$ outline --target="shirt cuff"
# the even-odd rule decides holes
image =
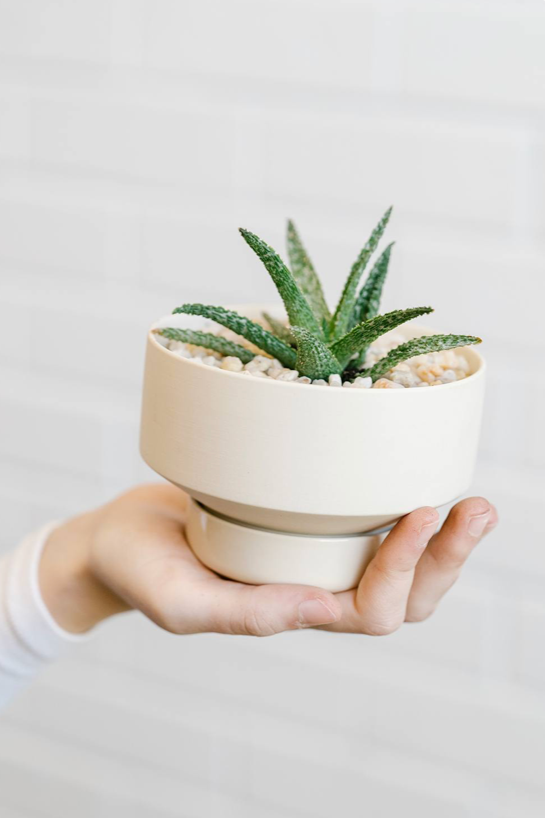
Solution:
[[[43,549],[50,534],[59,523],[52,522],[26,537],[4,564],[0,573],[0,582],[4,583],[3,594],[0,586],[0,608],[4,599],[4,615],[0,612],[0,665],[4,670],[20,677],[28,677],[34,675],[42,664],[53,660],[63,653],[70,644],[82,642],[89,638],[88,634],[71,634],[58,625],[45,605],[39,586],[39,564]]]

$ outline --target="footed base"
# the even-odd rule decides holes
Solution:
[[[202,563],[223,576],[249,584],[277,584],[282,583],[312,585],[334,592],[356,588],[367,565],[372,558],[381,541],[379,532],[356,535],[325,536],[288,533],[249,526],[213,513],[195,501],[191,499],[186,532],[191,548]]]

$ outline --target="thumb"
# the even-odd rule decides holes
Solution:
[[[202,630],[241,635],[267,636],[289,630],[333,623],[341,618],[341,606],[334,595],[322,589],[309,586],[291,585],[274,585],[250,586],[223,580],[219,588],[215,586],[212,598],[206,602],[202,599],[204,619],[207,626]]]

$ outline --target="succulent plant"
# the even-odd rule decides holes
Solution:
[[[393,208],[389,208],[377,225],[352,266],[335,310],[332,314],[327,305],[320,280],[292,221],[288,221],[287,234],[288,267],[276,252],[255,234],[240,228],[242,237],[263,263],[281,296],[289,322],[287,326],[266,313],[262,315],[269,329],[233,311],[221,307],[191,303],[185,304],[173,310],[173,314],[185,314],[202,316],[226,327],[245,339],[263,352],[277,359],[285,366],[313,379],[326,379],[333,374],[341,375],[345,381],[368,375],[375,381],[396,365],[417,355],[480,343],[481,339],[467,335],[428,335],[410,340],[393,349],[371,366],[365,366],[368,347],[383,334],[418,316],[430,313],[433,309],[427,306],[396,310],[379,315],[380,300],[387,273],[393,244],[389,244],[378,257],[361,288],[360,282],[386,228]],[[215,334],[180,328],[167,328],[155,330],[167,338],[197,345],[249,362],[254,356],[253,352],[241,345]]]

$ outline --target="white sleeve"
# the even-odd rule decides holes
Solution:
[[[71,643],[84,641],[88,635],[77,635],[64,631],[55,621],[45,605],[39,589],[38,570],[41,554],[48,537],[56,524],[51,523],[26,537],[16,550],[0,559],[0,709],[18,692],[26,686],[44,665],[58,657]]]

